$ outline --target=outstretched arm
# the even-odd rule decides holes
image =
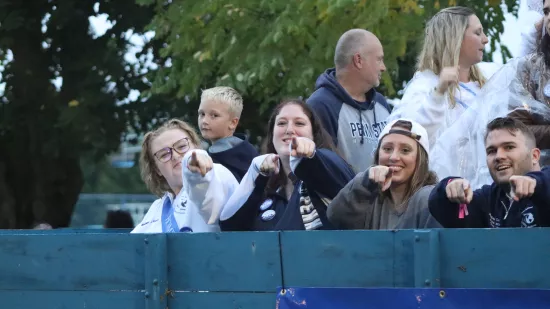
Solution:
[[[483,204],[488,202],[484,196],[488,187],[483,187],[477,191],[472,191],[468,181],[461,178],[449,177],[442,180],[432,191],[430,195],[428,204],[431,215],[445,228],[483,228],[488,226],[486,215],[483,210]]]
[[[259,207],[265,198],[265,191],[270,175],[278,173],[280,168],[278,155],[273,154],[267,154],[254,158],[251,165],[232,196],[227,201],[220,217],[220,226],[223,231],[245,231],[250,230],[253,223],[258,214]]]
[[[188,152],[182,160],[183,178],[183,186],[182,190],[186,190],[189,198],[199,209],[199,212],[207,224],[217,224],[222,210],[225,203],[237,188],[238,182],[230,171],[222,165],[212,163],[212,159],[208,155],[206,151],[199,149],[195,149]]]
[[[292,172],[310,188],[318,192],[331,199],[335,197],[338,193],[348,182],[352,180],[355,174],[349,165],[340,156],[328,149],[315,149],[315,144],[310,140],[306,138],[295,137],[290,145],[291,151],[290,164]]]

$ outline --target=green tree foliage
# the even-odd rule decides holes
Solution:
[[[82,189],[82,193],[101,193],[124,194],[152,194],[147,188],[140,176],[139,166],[137,164],[129,168],[115,168],[108,159],[102,160],[98,162],[91,160],[84,159],[82,165],[84,184]],[[136,163],[139,158],[135,158]]]
[[[403,0],[370,1],[364,0],[342,0],[262,1],[240,0],[229,1],[139,0],[141,4],[154,7],[156,15],[149,29],[156,31],[156,40],[163,43],[156,60],[160,67],[151,75],[152,88],[148,95],[159,94],[173,94],[183,102],[183,98],[195,104],[181,104],[179,114],[195,113],[198,89],[219,85],[229,85],[239,90],[246,97],[245,110],[254,120],[243,117],[247,127],[254,130],[265,123],[265,111],[283,96],[307,96],[313,91],[316,77],[327,68],[333,66],[333,55],[336,42],[341,34],[350,28],[362,28],[370,30],[380,38],[384,47],[387,70],[383,77],[382,92],[392,98],[413,75],[415,59],[421,45],[425,22],[441,8],[456,5],[468,6],[475,9],[492,39],[491,46],[494,51],[503,30],[504,12],[499,1],[474,0],[456,1],[425,1]],[[506,0],[507,10],[517,15],[518,3],[514,0]],[[503,47],[504,58],[509,57],[509,52]]]
[[[106,0],[90,1],[68,0],[44,0],[26,1],[0,0],[0,61],[3,67],[1,82],[6,83],[0,102],[0,228],[27,228],[34,221],[47,221],[56,226],[67,226],[73,207],[82,188],[84,176],[80,164],[83,158],[90,179],[94,178],[93,165],[118,148],[122,136],[130,126],[137,133],[147,130],[155,123],[171,117],[180,117],[196,125],[197,100],[201,89],[221,84],[232,86],[242,92],[246,103],[240,126],[255,135],[262,135],[265,124],[266,111],[283,96],[307,96],[312,92],[316,77],[326,68],[332,66],[333,50],[338,37],[346,30],[352,28],[367,28],[380,37],[385,49],[388,72],[383,77],[382,92],[392,97],[412,75],[425,21],[441,7],[458,4],[475,8],[491,37],[497,42],[502,31],[503,13],[498,0],[481,1],[347,0],[256,1],[246,0],[225,1],[141,0]],[[154,40],[147,45],[139,59],[151,51],[157,68],[147,75],[141,64],[129,65],[123,58],[129,47],[127,30],[142,34],[146,25],[157,34]],[[101,37],[94,37],[88,18],[103,13],[115,24]],[[130,88],[143,92],[140,100],[124,105],[118,104],[127,98]],[[509,12],[517,13],[517,1],[505,0]],[[51,80],[59,77],[63,79],[62,88],[56,89]],[[95,184],[91,181],[88,189],[93,190]],[[137,175],[135,168],[127,175]],[[100,9],[93,10],[97,2]]]
[[[125,32],[131,29],[139,33],[151,20],[152,14],[149,9],[127,0],[99,1],[99,9],[94,11],[94,1],[67,0],[61,1],[41,0],[27,1],[0,0],[0,53],[4,68],[2,79],[6,86],[0,102],[0,199],[0,228],[27,228],[35,221],[46,221],[55,226],[67,226],[75,203],[83,185],[83,177],[79,162],[83,156],[102,159],[106,153],[118,149],[122,133],[126,132],[129,114],[125,107],[117,104],[127,97],[131,87],[141,81],[140,74],[125,62],[124,56],[129,46]],[[96,37],[90,28],[89,17],[104,13],[115,24],[104,36]],[[60,89],[56,89],[51,81],[59,76],[64,80]],[[8,61],[7,54],[12,54],[13,59]]]

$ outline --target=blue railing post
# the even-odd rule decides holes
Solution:
[[[168,276],[167,253],[167,239],[165,234],[152,234],[144,236],[145,258],[145,299],[146,309],[163,309],[168,308],[168,298],[170,294],[168,287]]]
[[[419,288],[426,287],[441,287],[440,276],[440,257],[439,234],[439,230],[416,230],[414,233],[414,273],[415,287]]]

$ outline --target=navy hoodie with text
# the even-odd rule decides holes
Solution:
[[[220,217],[220,226],[222,231],[260,231],[333,229],[326,215],[327,206],[330,202],[347,183],[352,180],[355,174],[349,166],[340,156],[328,149],[317,149],[312,158],[302,158],[295,167],[290,166],[293,170],[289,177],[294,182],[294,189],[288,200],[282,190],[268,190],[270,177],[262,175],[259,171],[260,162],[256,166],[253,162],[238,188],[225,206]],[[256,160],[263,162],[264,156],[260,156]]]
[[[339,151],[345,159],[357,173],[365,171],[372,163],[375,151],[378,144],[378,138],[386,124],[386,120],[391,111],[385,98],[373,88],[366,94],[367,102],[359,102],[354,100],[338,82],[335,75],[336,71],[333,67],[320,75],[316,82],[316,91],[306,100],[320,118],[326,131],[330,134]]]
[[[442,180],[431,193],[429,200],[429,209],[433,217],[445,228],[479,228],[550,227],[550,168],[545,168],[541,171],[531,172],[525,175],[536,179],[536,187],[534,193],[531,197],[521,199],[517,201],[510,200],[507,194],[511,189],[496,184],[486,185],[474,191],[472,201],[467,205],[468,215],[462,219],[458,218],[459,210],[459,205],[448,200],[446,193],[446,187],[449,181],[457,177],[449,177]]]

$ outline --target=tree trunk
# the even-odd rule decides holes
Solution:
[[[10,47],[13,54],[13,60],[6,69],[6,100],[4,111],[0,144],[3,151],[0,160],[0,228],[31,228],[35,221],[45,221],[56,227],[65,227],[69,224],[73,208],[83,184],[79,161],[79,150],[71,151],[70,140],[65,139],[60,129],[54,126],[59,115],[59,107],[56,103],[54,90],[49,80],[54,78],[50,68],[51,63],[49,51],[43,49],[41,45],[45,38],[41,30],[41,21],[47,9],[47,2],[36,2],[31,4],[20,2],[10,9],[19,11],[23,16],[25,24],[10,31],[10,35],[15,38]]]

